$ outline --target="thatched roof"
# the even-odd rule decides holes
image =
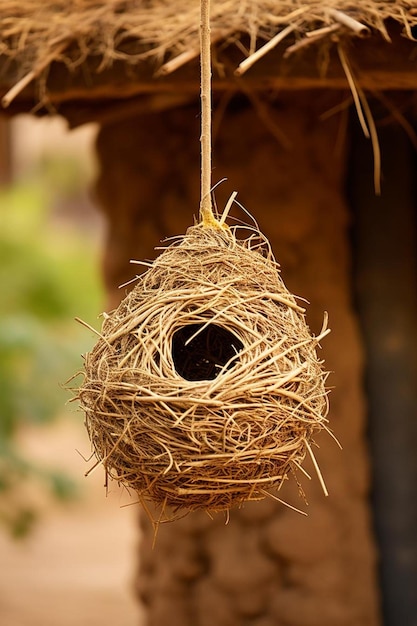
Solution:
[[[163,93],[180,100],[179,92],[198,94],[199,0],[35,0],[2,0],[0,7],[0,95],[5,96],[3,104],[15,110],[57,106],[64,102],[126,99],[140,94]],[[346,59],[357,73],[357,80],[366,88],[409,88],[417,86],[414,30],[417,26],[417,2],[393,0],[326,0],[212,0],[212,38],[215,45],[213,60],[213,82],[215,90],[237,88],[242,79],[251,88],[297,88],[313,86],[338,87],[346,84]],[[252,54],[261,48],[260,58]],[[248,66],[240,64],[249,56]]]

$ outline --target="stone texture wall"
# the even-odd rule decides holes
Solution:
[[[288,288],[309,300],[308,321],[313,332],[319,333],[324,310],[329,312],[332,333],[323,344],[323,356],[331,373],[331,427],[343,445],[343,452],[325,432],[318,437],[317,457],[330,494],[326,499],[310,464],[305,464],[314,480],[302,480],[308,501],[307,518],[271,500],[248,504],[230,514],[229,524],[222,513],[212,519],[200,512],[160,527],[154,549],[152,528],[144,513],[141,517],[142,537],[139,553],[138,594],[144,604],[149,626],[354,626],[378,626],[379,604],[375,572],[376,560],[368,504],[369,472],[364,431],[364,400],[362,388],[362,352],[351,300],[349,235],[349,218],[344,195],[344,164],[343,118],[336,116],[320,122],[319,115],[338,101],[306,92],[282,97],[269,113],[266,126],[246,102],[233,102],[223,117],[215,144],[213,179],[229,178],[216,193],[220,208],[233,190],[237,190],[244,206],[255,215],[272,244]],[[152,248],[164,237],[184,232],[199,209],[199,114],[197,106],[146,116],[103,128],[97,142],[102,171],[97,184],[98,199],[108,217],[109,226],[104,271],[112,305],[124,295],[115,288],[137,271],[127,264],[130,258],[153,258]],[[297,506],[303,505],[291,480],[280,496]],[[287,136],[284,148],[270,132],[272,124]]]

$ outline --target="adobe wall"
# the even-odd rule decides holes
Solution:
[[[365,407],[362,386],[362,350],[351,299],[350,253],[348,239],[349,217],[344,196],[344,120],[338,114],[320,122],[317,116],[335,104],[309,92],[282,97],[263,122],[253,109],[245,105],[231,107],[223,117],[215,146],[213,182],[227,176],[228,180],[216,193],[220,208],[235,189],[241,202],[256,218],[272,244],[288,288],[310,301],[307,318],[313,333],[319,333],[324,311],[328,311],[332,332],[322,346],[327,368],[332,371],[330,425],[343,446],[343,452],[325,432],[317,438],[317,457],[330,494],[326,499],[309,463],[305,463],[314,480],[301,480],[308,499],[308,517],[304,517],[269,499],[231,512],[229,524],[221,513],[212,520],[202,512],[160,527],[156,547],[152,550],[153,531],[145,515],[141,514],[142,538],[139,556],[138,593],[146,608],[149,626],[342,626],[378,626],[379,604],[375,572],[376,558],[368,505],[369,472],[364,430]],[[129,259],[154,257],[153,248],[165,236],[183,233],[197,213],[199,197],[199,111],[197,106],[161,114],[152,114],[103,128],[97,142],[102,171],[97,184],[97,196],[108,218],[109,230],[103,268],[111,301],[115,305],[123,294],[115,288],[134,274],[137,267],[128,266]],[[288,484],[288,489],[279,496],[302,508],[295,484]],[[272,133],[273,127],[285,134],[284,148]]]

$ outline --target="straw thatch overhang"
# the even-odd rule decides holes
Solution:
[[[74,2],[34,0],[3,0],[0,9],[0,95],[10,114],[21,112],[60,112],[75,125],[94,119],[101,121],[134,111],[159,109],[178,105],[197,97],[199,92],[199,2],[195,0],[164,1],[112,0],[102,3],[92,0],[78,0]],[[343,0],[329,0],[325,3],[314,0],[257,0],[217,0],[212,7],[213,69],[213,92],[266,91],[312,89],[349,89],[348,72],[358,86],[370,91],[415,89],[417,85],[417,50],[414,30],[417,26],[417,2],[358,0],[354,3]],[[251,68],[237,76],[236,71],[242,61],[281,34],[282,39],[256,61]]]

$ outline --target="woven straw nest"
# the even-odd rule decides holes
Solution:
[[[224,510],[248,500],[256,500],[278,490],[289,475],[298,472],[316,433],[326,427],[327,399],[325,387],[326,374],[316,354],[317,343],[329,332],[325,327],[318,337],[312,337],[304,319],[304,310],[283,284],[267,241],[258,233],[245,240],[237,240],[232,230],[198,226],[191,227],[184,237],[174,241],[138,279],[136,286],[113,313],[105,316],[100,339],[85,359],[84,381],[79,390],[79,397],[94,451],[110,476],[138,493],[142,501],[151,500],[162,508]]]

